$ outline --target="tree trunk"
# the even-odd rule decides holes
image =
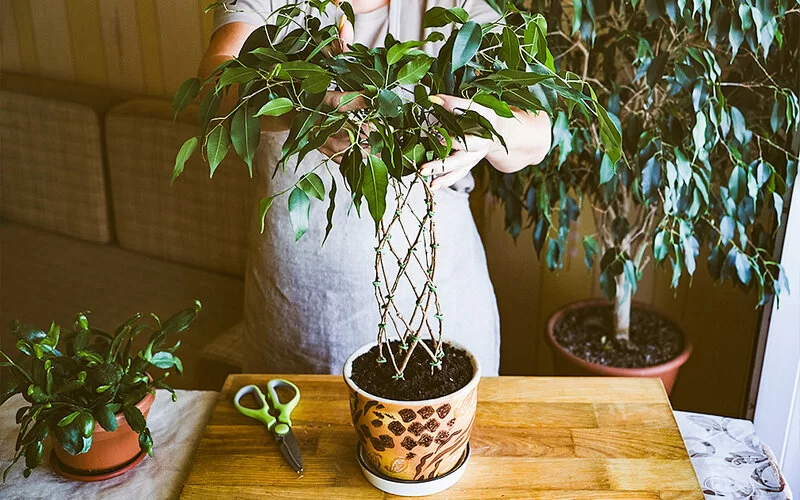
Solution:
[[[616,295],[614,301],[614,327],[616,340],[621,343],[628,344],[630,341],[630,318],[632,295],[624,274],[620,274],[615,278],[616,286]]]

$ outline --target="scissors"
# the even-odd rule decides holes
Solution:
[[[234,404],[238,411],[244,415],[263,423],[272,433],[284,457],[298,474],[303,472],[302,459],[298,443],[291,429],[292,423],[290,417],[293,410],[297,405],[300,399],[300,391],[296,385],[284,379],[272,379],[266,384],[267,392],[266,397],[259,387],[255,385],[248,385],[239,389],[234,398]],[[243,396],[252,393],[261,406],[257,408],[249,408],[239,404]],[[279,387],[293,390],[294,395],[286,404],[281,402],[276,391]]]

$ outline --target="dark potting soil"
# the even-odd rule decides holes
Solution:
[[[640,368],[661,364],[678,356],[683,350],[683,340],[680,331],[662,317],[646,310],[633,308],[631,312],[630,331],[630,344],[626,345],[619,343],[615,338],[613,326],[613,311],[611,306],[593,306],[574,309],[565,313],[554,326],[554,336],[557,342],[571,353],[586,361],[611,367],[626,368]]]
[[[354,360],[352,367],[352,379],[356,385],[371,394],[385,398],[403,401],[416,401],[441,397],[453,393],[466,386],[472,378],[474,373],[472,363],[465,350],[446,344],[443,348],[445,355],[442,359],[441,369],[431,368],[431,358],[421,346],[416,347],[405,370],[403,379],[394,379],[395,370],[386,352],[386,363],[377,363],[378,351],[377,345]],[[399,363],[407,351],[401,350],[399,341],[392,341],[389,346]],[[431,341],[425,341],[430,348]]]

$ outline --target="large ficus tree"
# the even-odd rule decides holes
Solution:
[[[507,228],[516,238],[525,224],[533,227],[533,245],[552,271],[561,266],[568,236],[583,206],[591,208],[597,231],[582,238],[587,268],[599,264],[601,290],[614,304],[616,341],[628,344],[631,300],[645,267],[652,261],[672,266],[672,286],[676,286],[683,274],[694,275],[702,246],[708,248],[707,269],[716,280],[731,279],[745,289],[756,288],[762,305],[789,285],[778,263],[771,261],[771,250],[785,195],[795,176],[798,154],[790,147],[800,116],[798,97],[800,13],[797,3],[784,0],[713,1],[709,0],[573,0],[532,0],[520,5],[545,15],[551,30],[547,37],[558,70],[571,71],[590,84],[622,131],[623,158],[617,161],[597,146],[603,135],[598,123],[579,114],[556,113],[553,148],[545,161],[514,175],[490,174],[490,191],[504,201]]]
[[[603,150],[616,161],[622,152],[620,131],[577,74],[556,71],[547,43],[545,18],[496,1],[497,21],[477,24],[463,8],[432,7],[424,16],[425,28],[432,28],[425,40],[397,40],[389,33],[382,47],[372,48],[355,43],[345,52],[339,51],[339,30],[334,24],[323,25],[318,14],[331,9],[332,0],[304,0],[273,10],[264,26],[252,33],[239,56],[220,65],[204,83],[195,77],[182,84],[172,103],[178,113],[200,94],[202,88],[209,89],[200,101],[200,135],[187,140],[177,155],[173,179],[180,175],[188,158],[198,151],[208,163],[212,176],[231,149],[251,167],[260,136],[260,117],[287,116],[292,123],[279,161],[271,175],[289,176],[295,181],[288,189],[260,201],[261,221],[278,199],[284,200],[296,239],[303,237],[309,226],[309,212],[316,203],[327,203],[327,231],[333,230],[333,213],[342,209],[372,218],[376,229],[374,289],[380,315],[378,327],[379,363],[389,363],[395,377],[400,379],[415,347],[430,355],[432,367],[441,366],[443,313],[440,309],[435,278],[438,242],[435,231],[435,198],[428,178],[418,171],[423,162],[449,157],[454,142],[472,133],[505,144],[489,117],[512,117],[514,109],[537,113],[560,105],[598,125]],[[309,167],[303,160],[335,134],[346,134],[350,141],[344,150]],[[469,98],[487,110],[484,114],[465,108],[454,115],[428,98],[439,93]],[[401,311],[394,298],[404,286],[415,296],[413,311]],[[223,95],[236,91],[238,98],[232,110],[219,110]],[[351,206],[335,207],[336,192],[341,188],[349,191]],[[424,206],[413,206],[408,197],[415,191],[424,196]],[[352,8],[345,1],[338,5],[351,22],[355,22]],[[345,92],[337,104],[328,103],[327,91]],[[428,43],[439,44],[437,58],[421,50]],[[388,341],[391,333],[403,352],[394,353]],[[357,99],[363,104],[357,110],[348,105]],[[430,343],[419,342],[423,336],[430,336]]]

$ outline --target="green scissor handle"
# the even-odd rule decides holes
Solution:
[[[259,387],[255,385],[249,385],[242,388],[237,392],[234,398],[234,404],[238,411],[244,415],[262,422],[271,431],[278,435],[284,435],[288,433],[292,424],[290,417],[293,410],[298,404],[300,397],[299,387],[285,379],[272,379],[267,384],[267,393],[266,397]],[[252,392],[261,406],[257,408],[249,408],[239,404],[242,397]],[[288,388],[294,391],[293,397],[286,403],[281,402],[276,392],[277,388]]]

